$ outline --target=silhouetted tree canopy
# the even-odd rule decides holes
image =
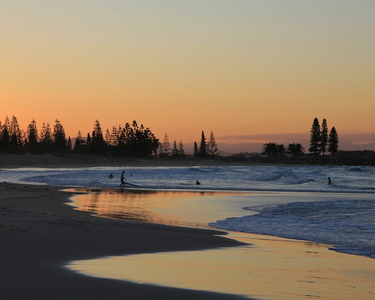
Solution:
[[[328,150],[332,156],[335,156],[338,151],[339,140],[338,135],[336,131],[335,127],[332,127],[331,132],[330,130],[328,145],[329,143]]]
[[[171,148],[169,140],[167,133],[165,133],[164,139],[160,146],[160,156],[163,157],[169,157],[171,154]]]
[[[97,153],[106,153],[107,147],[107,145],[104,140],[100,123],[97,119],[94,124],[94,130],[93,128],[91,139],[89,144],[88,144],[90,151],[90,152]]]
[[[262,153],[266,155],[271,158],[275,158],[277,157],[279,152],[279,148],[277,144],[275,143],[267,143],[263,144],[263,149]]]
[[[73,151],[79,153],[88,153],[88,148],[86,142],[83,138],[81,132],[82,131],[78,131],[78,133],[74,144],[74,148]]]
[[[66,152],[67,150],[67,141],[64,128],[63,127],[59,120],[56,119],[54,127],[53,138],[53,150],[57,152]]]
[[[183,141],[180,141],[179,146],[179,153],[180,157],[185,157],[186,155],[185,156],[184,146],[182,142]]]
[[[205,131],[202,131],[201,138],[200,146],[198,152],[198,156],[201,158],[207,158],[208,154],[208,150],[207,146],[206,139],[204,132]]]
[[[327,152],[328,138],[328,128],[326,119],[323,119],[321,127],[320,142],[320,151],[323,155],[324,157],[326,150]]]
[[[309,152],[314,154],[315,155],[319,154],[320,150],[320,146],[321,136],[320,126],[318,118],[314,118],[312,126],[310,132],[310,145]]]
[[[199,156],[199,152],[198,147],[196,141],[194,143],[194,152],[193,153],[194,157],[198,158]]]
[[[328,128],[326,119],[323,119],[321,129],[317,118],[315,118],[310,132],[310,145],[309,152],[315,155],[319,155],[321,152],[324,156],[326,152],[328,146],[328,150],[333,156],[337,153],[338,145],[338,140],[337,133],[333,126],[334,130],[332,134],[332,129],[329,136],[328,134]]]
[[[212,130],[210,136],[210,137],[207,144],[207,151],[210,158],[214,158],[218,156],[218,144],[217,146],[216,141]]]
[[[289,154],[293,155],[293,156],[298,158],[302,156],[304,153],[304,149],[302,145],[303,144],[297,143],[292,143],[288,145],[287,148],[286,152]]]
[[[44,152],[49,152],[52,150],[52,146],[53,140],[51,128],[48,122],[47,124],[43,123],[41,131],[39,140],[41,144],[41,151]]]
[[[67,150],[70,151],[72,150],[72,144],[70,136],[69,135],[67,142]]]
[[[11,120],[9,128],[10,142],[10,147],[12,151],[17,152],[21,151],[23,145],[23,141],[22,137],[23,135],[19,126],[18,120],[14,115]]]
[[[2,129],[1,136],[0,145],[2,150],[6,151],[10,150],[10,139],[9,132],[7,126],[4,125]]]
[[[176,141],[174,141],[172,151],[172,157],[175,157],[173,158],[179,157],[179,150],[178,150]]]

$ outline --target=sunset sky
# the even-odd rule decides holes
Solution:
[[[314,117],[327,118],[329,129],[334,125],[340,135],[366,133],[365,138],[357,143],[374,142],[375,122],[375,1],[369,0],[185,0],[63,0],[0,0],[0,119],[3,123],[6,116],[16,115],[23,130],[34,117],[39,129],[43,122],[53,125],[56,118],[60,120],[68,135],[75,137],[79,129],[84,135],[92,131],[95,119],[100,121],[103,130],[136,120],[148,127],[162,140],[166,131],[170,139],[185,142],[199,141],[202,129],[208,135],[212,129],[217,140],[232,143],[261,140],[263,135],[309,133]]]

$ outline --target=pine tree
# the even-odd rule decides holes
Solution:
[[[213,132],[212,130],[210,136],[208,143],[207,144],[208,154],[212,159],[218,156],[218,146],[217,146]]]
[[[52,135],[51,128],[48,122],[47,124],[43,123],[40,135],[40,138],[41,148],[43,152],[50,152],[52,147],[53,140]]]
[[[22,132],[21,132],[17,118],[13,115],[12,119],[11,120],[9,128],[10,142],[11,150],[16,151],[17,151],[21,150],[22,142]]]
[[[100,123],[97,119],[94,124],[94,127],[91,138],[91,142],[89,146],[91,152],[92,151],[94,153],[104,153],[106,150],[106,145],[103,136],[102,130],[100,124]]]
[[[7,151],[9,150],[9,141],[10,139],[9,134],[9,130],[7,124],[7,119],[8,121],[8,126],[9,124],[9,119],[6,115],[5,123],[0,127],[0,150]]]
[[[186,156],[183,148],[184,146],[181,140],[180,139],[179,148],[179,153],[181,157],[185,157]]]
[[[122,130],[121,126],[118,127],[118,130],[116,126],[113,126],[110,133],[109,141],[109,145],[113,146],[117,146],[119,142],[119,134]]]
[[[198,158],[199,156],[199,152],[198,147],[196,142],[194,142],[194,155],[193,153],[194,157]]]
[[[107,145],[111,145],[111,134],[109,130],[110,129],[106,129],[105,137],[104,140]]]
[[[53,138],[53,149],[58,152],[65,152],[67,149],[67,141],[64,128],[63,127],[59,120],[56,119],[54,127]]]
[[[39,150],[38,149],[38,140],[39,140],[37,127],[36,124],[36,120],[35,122],[34,118],[28,126],[26,134],[26,139],[25,139],[27,146],[27,147],[31,152]]]
[[[323,119],[321,127],[320,142],[320,151],[323,155],[324,157],[326,150],[327,152],[328,138],[328,128],[326,119]]]
[[[198,154],[200,158],[206,158],[208,156],[207,151],[207,145],[205,136],[204,131],[202,131],[200,147],[199,148],[199,154]]]
[[[9,135],[10,133],[10,121],[8,116],[6,116],[5,121],[3,126],[3,130],[6,129]]]
[[[167,133],[165,133],[164,140],[162,144],[161,145],[160,151],[160,155],[166,157],[170,156],[171,152],[171,149],[168,136]]]
[[[83,150],[85,147],[86,146],[81,134],[81,130],[80,132],[79,130],[75,141],[74,148],[73,150],[76,152],[80,153],[84,152]]]
[[[4,125],[2,129],[2,131],[0,143],[0,149],[6,151],[8,151],[10,148],[10,138],[7,126]]]
[[[72,144],[70,136],[68,138],[67,145],[67,149],[69,152],[72,151]]]
[[[179,150],[178,150],[176,141],[174,141],[172,151],[172,157],[176,157],[175,158],[180,156],[179,154]]]
[[[338,151],[339,140],[338,135],[336,131],[335,127],[332,127],[332,128],[329,135],[328,146],[328,151],[332,154],[330,155],[335,156]]]
[[[89,148],[91,144],[91,137],[89,133],[87,133],[86,142],[86,146]]]
[[[309,152],[315,154],[313,155],[319,154],[320,146],[320,135],[321,137],[320,130],[320,126],[319,122],[317,118],[315,118],[313,122],[312,127],[310,133],[310,145]]]
[[[127,129],[130,125],[127,123],[126,123],[124,128],[123,129],[120,125],[117,132],[116,141],[116,146],[119,152],[125,154],[126,154],[127,150],[126,147],[127,141],[127,137],[126,132],[128,132],[128,129]]]

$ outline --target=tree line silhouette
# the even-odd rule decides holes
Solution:
[[[178,146],[175,140],[172,148],[166,132],[163,143],[160,143],[151,130],[142,124],[139,126],[136,121],[118,127],[114,126],[109,130],[103,131],[99,121],[95,120],[92,134],[88,133],[84,138],[79,130],[73,146],[71,138],[66,136],[65,129],[59,120],[56,120],[53,129],[49,123],[43,123],[39,133],[36,121],[33,119],[27,127],[26,131],[21,130],[18,121],[17,117],[13,116],[10,120],[7,115],[3,124],[0,120],[0,151],[12,153],[34,153],[39,154],[55,152],[61,153],[97,154],[110,156],[115,155],[135,157],[149,157],[154,156],[180,158],[186,157],[182,140]],[[202,132],[200,147],[194,152],[194,156],[198,158],[214,158],[218,157],[218,148],[212,131],[209,139],[207,142],[203,130]]]
[[[314,118],[312,126],[310,132],[310,146],[308,150],[310,154],[314,155],[315,157],[321,154],[324,156],[328,151],[334,158],[338,151],[338,147],[339,143],[338,135],[334,126],[328,135],[328,128],[326,119],[323,119],[321,127],[318,118]],[[263,144],[262,154],[266,155],[270,158],[277,159],[283,159],[287,154],[295,158],[300,158],[305,155],[303,146],[299,143],[291,143],[286,148],[284,144],[270,143]]]
[[[27,127],[26,131],[21,130],[17,119],[14,115],[11,119],[6,116],[4,123],[0,123],[0,151],[14,153],[48,153],[52,152],[63,153],[70,152],[84,154],[119,155],[135,157],[149,157],[154,156],[180,158],[186,157],[183,143],[174,141],[172,147],[166,132],[162,144],[155,136],[150,129],[138,124],[134,121],[123,126],[113,126],[111,130],[103,131],[98,120],[95,121],[92,133],[88,133],[84,138],[79,130],[73,146],[70,137],[66,137],[64,128],[60,121],[56,120],[53,128],[47,123],[43,123],[39,133],[36,122],[34,118]],[[319,120],[315,117],[310,132],[310,146],[308,150],[313,156],[324,155],[328,152],[333,156],[338,152],[338,135],[334,126],[328,134],[327,122],[324,118],[320,127]],[[299,143],[292,143],[287,146],[270,142],[263,145],[262,153],[272,159],[282,159],[288,156],[299,158],[305,155],[303,146]],[[200,143],[194,142],[193,156],[202,159],[208,158],[212,159],[220,157],[219,149],[212,131],[208,140],[202,130]]]
[[[193,157],[197,158],[207,159],[206,158],[214,159],[219,157],[219,150],[212,130],[210,136],[207,142],[204,131],[202,131],[200,145],[200,147],[197,146],[197,142],[194,142],[194,150]],[[173,148],[171,147],[167,133],[165,133],[164,140],[162,144],[161,142],[160,149],[160,157],[172,157],[176,158],[183,157],[187,157],[183,148],[184,146],[181,140],[178,147],[176,141],[173,142]]]
[[[124,155],[138,157],[148,157],[155,153],[159,145],[159,141],[154,135],[150,129],[146,128],[142,125],[138,126],[137,122],[133,120],[132,124],[126,123],[124,127],[113,127],[111,131],[108,130],[103,134],[99,121],[95,121],[92,134],[88,133],[84,139],[79,131],[73,148],[71,138],[66,136],[64,128],[60,121],[56,119],[53,130],[48,122],[43,124],[39,134],[36,122],[34,118],[27,127],[26,131],[21,130],[17,119],[14,115],[11,119],[7,116],[3,124],[0,121],[0,151],[15,153],[23,153],[27,152],[34,153],[48,153],[52,152],[63,153],[72,152],[86,154],[95,154]]]
[[[330,132],[328,135],[328,128],[326,119],[323,119],[321,127],[318,118],[314,118],[312,126],[310,132],[310,143],[309,152],[315,155],[321,154],[324,156],[327,151],[331,153],[332,156],[335,156],[338,151],[338,147],[339,143],[338,135],[335,127],[332,127]]]

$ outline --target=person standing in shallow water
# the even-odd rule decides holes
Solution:
[[[328,177],[328,185],[331,185],[331,179],[332,178]]]
[[[121,182],[120,186],[125,186],[125,179],[126,181],[125,176],[125,171],[122,171],[121,176]]]

